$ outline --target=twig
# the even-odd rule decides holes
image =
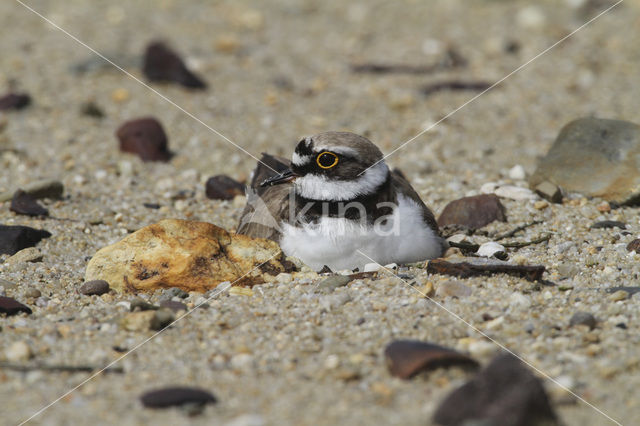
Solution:
[[[5,369],[26,372],[39,370],[57,372],[92,372],[100,369],[101,367],[86,365],[62,365],[54,364],[50,365],[44,364],[21,364],[5,362],[0,362],[0,369]],[[116,373],[120,374],[125,372],[122,367],[111,367],[113,368],[108,368],[103,371],[105,373]]]
[[[514,236],[514,235],[523,230],[534,225],[542,223],[542,221],[538,220],[528,223],[524,224],[517,227],[512,230],[502,234],[495,235],[491,237],[494,241],[497,241]]]
[[[552,235],[551,234],[547,234],[534,240],[521,242],[513,242],[501,244],[505,247],[510,248],[520,248],[525,247],[531,245],[537,244],[550,240]]]

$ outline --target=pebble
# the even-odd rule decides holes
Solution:
[[[130,301],[130,311],[133,312],[137,310],[138,311],[150,311],[159,309],[159,307],[148,302],[140,298],[135,298],[131,300]]]
[[[84,295],[101,295],[109,292],[110,288],[109,283],[103,280],[93,280],[85,282],[79,289],[79,292]]]
[[[16,362],[27,361],[33,357],[33,353],[30,347],[26,342],[22,341],[17,341],[12,343],[9,347],[5,349],[5,355],[8,361],[12,362]]]
[[[562,129],[547,154],[539,162],[536,170],[530,179],[530,184],[533,188],[545,181],[553,182],[565,191],[579,193],[586,196],[601,198],[606,201],[621,204],[632,201],[640,196],[640,170],[637,166],[640,162],[640,126],[627,121],[600,119],[591,117],[576,120],[569,123]]]
[[[23,185],[19,188],[15,188],[0,194],[0,202],[10,201],[14,196],[15,192],[20,189],[35,199],[41,199],[48,198],[53,200],[62,198],[64,191],[64,186],[59,180],[46,179],[35,181],[29,184]]]
[[[610,229],[615,228],[626,229],[627,225],[626,224],[622,222],[609,220],[604,220],[606,221],[600,221],[595,223],[591,225],[590,229]]]
[[[473,230],[481,228],[497,220],[498,221],[506,222],[505,209],[496,195],[490,194],[479,195],[461,198],[448,203],[443,210],[438,219],[438,224],[442,227],[446,225],[463,225]]]
[[[519,187],[511,185],[504,185],[498,187],[494,192],[494,194],[500,197],[519,201],[526,200],[533,200],[537,198],[536,194],[530,190],[526,188]]]
[[[170,299],[171,298],[176,297],[184,299],[190,296],[189,295],[186,291],[176,287],[171,287],[171,288],[164,290],[163,289],[162,295]]]
[[[174,312],[185,311],[189,310],[188,309],[187,305],[181,302],[170,300],[164,300],[159,303],[160,307],[169,309]]]
[[[517,180],[524,180],[526,177],[526,173],[523,166],[521,165],[515,165],[509,170],[508,175],[510,179]]]
[[[502,260],[506,257],[506,251],[505,247],[500,244],[496,242],[487,242],[482,244],[481,244],[476,253],[479,256],[491,258],[491,257],[495,257]]]
[[[616,301],[621,301],[625,300],[629,298],[629,294],[627,291],[623,290],[618,290],[611,294],[609,297],[610,300],[615,302]]]
[[[597,320],[592,314],[587,312],[580,311],[573,314],[569,322],[570,326],[582,325],[586,326],[591,330],[595,328],[597,324]]]
[[[472,294],[471,288],[464,284],[458,281],[451,280],[447,280],[438,284],[436,290],[436,296],[443,297],[456,297],[460,298],[468,296]]]
[[[364,272],[375,272],[379,271],[383,269],[383,266],[377,263],[368,263],[364,265]]]
[[[405,379],[410,379],[420,372],[443,366],[478,366],[477,362],[473,359],[455,350],[428,342],[413,340],[395,340],[386,346],[384,353],[388,369],[393,376]]]
[[[144,161],[160,161],[164,162],[169,161],[172,155],[168,148],[168,140],[163,128],[159,121],[152,117],[144,117],[125,122],[117,130],[116,135],[119,141],[120,151],[136,154]]]
[[[536,201],[534,204],[534,208],[538,210],[542,210],[548,207],[549,205],[550,204],[546,201],[540,200],[541,201]]]
[[[215,403],[218,400],[209,392],[202,389],[191,387],[167,387],[160,389],[146,392],[139,398],[143,405],[148,408],[164,408],[174,406],[178,406],[190,403],[205,404]]]
[[[5,262],[6,265],[15,265],[25,263],[35,263],[43,261],[43,255],[39,249],[34,247],[30,247],[21,250],[7,259]]]
[[[633,239],[626,247],[627,251],[632,252],[634,251],[635,252],[640,254],[640,239]]]
[[[505,424],[557,424],[557,419],[541,381],[515,357],[509,354],[500,354],[493,359],[490,364],[478,373],[475,377],[452,392],[443,400],[433,416],[433,423],[447,425],[476,424],[478,419],[482,419],[482,424],[500,425]]]
[[[226,175],[218,175],[210,178],[206,181],[205,188],[205,193],[207,198],[217,200],[231,200],[240,195],[244,195],[245,191],[245,185]]]
[[[326,290],[332,292],[337,288],[345,286],[351,281],[351,277],[344,275],[332,275],[320,281],[317,285],[319,289]]]
[[[37,298],[41,296],[41,291],[33,287],[28,287],[24,292],[24,297],[29,298]]]
[[[31,102],[31,98],[28,94],[24,93],[9,93],[0,97],[0,111],[7,110],[19,110],[24,108],[28,106]]]
[[[563,199],[563,195],[560,188],[554,184],[548,181],[545,181],[540,183],[535,186],[534,191],[541,197],[553,203],[561,203]]]
[[[184,62],[177,53],[172,50],[169,46],[159,41],[154,41],[147,46],[144,57],[143,70],[144,75],[151,81],[176,83],[191,89],[204,89],[208,86],[202,79],[188,69]]]
[[[36,229],[25,226],[16,226],[0,225],[0,254],[5,254],[14,255],[19,251],[34,246],[44,238],[48,238],[52,235],[48,231]]]
[[[8,316],[15,315],[21,312],[28,314],[32,314],[32,310],[27,306],[23,304],[12,298],[4,296],[0,296],[0,314],[7,314]]]

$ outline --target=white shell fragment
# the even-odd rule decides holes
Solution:
[[[538,198],[536,194],[532,191],[528,189],[510,185],[505,185],[497,188],[494,192],[494,194],[500,197],[507,198],[515,200],[532,200]]]
[[[518,164],[511,168],[508,173],[509,178],[510,178],[514,180],[524,180],[526,177],[526,173],[523,166]]]
[[[482,244],[477,251],[476,254],[483,257],[493,257],[497,253],[501,252],[505,252],[505,247],[498,243],[494,242],[488,242]]]

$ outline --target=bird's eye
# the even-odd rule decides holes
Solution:
[[[320,168],[326,169],[330,169],[338,164],[338,156],[331,152],[326,151],[321,153],[317,156],[316,162]]]

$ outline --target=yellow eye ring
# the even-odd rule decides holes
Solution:
[[[333,153],[328,151],[324,151],[317,156],[316,161],[317,164],[320,168],[325,169],[329,169],[337,165],[339,160],[337,155]],[[325,156],[326,155],[333,156],[333,162],[329,165],[323,165],[321,162],[321,157]]]

